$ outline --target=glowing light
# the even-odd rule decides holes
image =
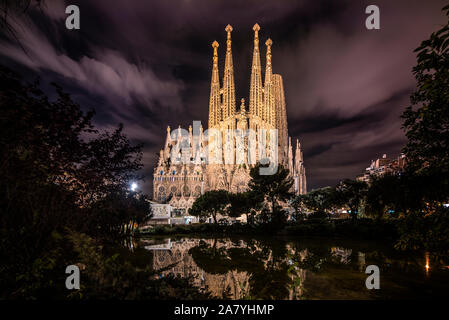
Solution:
[[[134,191],[137,189],[137,183],[133,182],[131,185],[131,190]]]
[[[426,273],[428,273],[430,269],[429,260],[429,253],[426,253],[425,255],[426,263],[425,267],[426,271]]]

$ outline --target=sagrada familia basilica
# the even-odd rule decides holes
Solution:
[[[218,41],[212,43],[213,57],[209,109],[208,129],[204,131],[199,121],[195,121],[188,131],[180,127],[172,131],[168,126],[164,148],[160,151],[159,160],[153,176],[154,200],[158,202],[168,201],[174,208],[185,210],[191,207],[195,199],[206,191],[222,189],[232,192],[241,192],[246,190],[250,179],[249,169],[258,162],[275,164],[274,169],[279,164],[289,169],[290,174],[294,181],[294,191],[297,195],[306,193],[306,175],[300,143],[296,140],[296,148],[294,156],[291,138],[288,134],[287,114],[282,76],[272,72],[272,39],[266,40],[266,62],[264,83],[262,79],[262,71],[259,44],[259,24],[253,26],[254,34],[254,46],[251,73],[249,103],[248,111],[243,98],[237,111],[236,104],[233,63],[231,45],[231,36],[232,28],[229,24],[225,29],[227,34],[225,64],[222,86],[220,82],[218,60]]]

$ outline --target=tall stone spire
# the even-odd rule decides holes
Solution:
[[[276,127],[279,131],[277,132],[279,133],[280,155],[279,160],[285,165],[288,160],[288,139],[287,118],[285,98],[284,90],[283,85],[283,81],[281,75],[277,74],[273,74],[272,77],[274,97],[275,98],[276,122]]]
[[[268,39],[265,43],[267,47],[266,60],[266,70],[265,74],[264,95],[264,103],[263,114],[262,118],[269,123],[274,126],[276,126],[276,118],[273,81],[272,72],[271,52],[272,40]]]
[[[170,145],[171,141],[171,131],[170,126],[167,126],[167,132],[165,144],[165,148],[166,148]]]
[[[295,184],[295,193],[298,194],[305,194],[307,191],[306,179],[305,170],[303,159],[303,154],[302,152],[300,143],[298,139],[297,139],[296,143],[295,158],[294,170]]]
[[[171,136],[171,131],[170,126],[167,126],[167,132],[164,149],[165,154],[164,155],[164,159],[168,159],[170,156],[170,146],[172,141]]]
[[[256,23],[253,28],[254,32],[254,48],[253,55],[251,76],[250,91],[250,114],[262,116],[263,92],[261,70],[260,56],[259,47],[259,40],[258,31],[260,30],[260,26]]]
[[[224,73],[223,84],[223,119],[226,119],[231,116],[234,116],[236,112],[235,89],[233,63],[231,45],[231,33],[233,29],[231,25],[227,25],[225,29],[227,33],[227,48],[226,53]]]
[[[211,128],[218,124],[221,119],[221,107],[219,74],[218,65],[218,54],[217,50],[219,45],[217,41],[212,42],[213,52],[213,64],[211,82],[210,96],[209,109],[209,128]]]
[[[303,155],[301,150],[301,146],[299,140],[300,139],[297,139],[296,144],[295,157],[295,161],[298,163],[302,163],[303,161]]]
[[[291,137],[289,137],[288,146],[288,167],[287,167],[291,175],[293,175],[294,171],[293,173],[294,168],[293,163],[293,153],[291,141]]]

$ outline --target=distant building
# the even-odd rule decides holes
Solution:
[[[150,200],[150,206],[152,210],[153,215],[151,219],[146,223],[147,227],[149,225],[172,224],[187,224],[199,222],[198,221],[197,217],[189,216],[184,214],[184,211],[180,211],[172,207],[170,203],[164,204],[157,203]]]
[[[404,154],[401,154],[399,157],[391,159],[392,158],[387,158],[387,154],[383,154],[382,158],[372,161],[370,167],[366,168],[364,172],[356,177],[356,180],[361,181],[369,182],[372,176],[381,176],[387,173],[397,173],[403,171],[406,163],[406,158]]]

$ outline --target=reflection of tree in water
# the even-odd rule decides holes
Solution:
[[[349,276],[348,267],[363,275],[359,270],[359,252],[341,247],[337,247],[320,243],[316,245],[295,242],[290,244],[284,241],[260,240],[233,241],[229,239],[190,240],[185,252],[183,261],[174,268],[175,273],[179,267],[183,270],[183,276],[198,274],[194,283],[195,286],[199,286],[210,292],[215,296],[226,299],[302,299],[306,297],[307,292],[305,288],[307,284],[306,279],[310,276],[322,283],[327,283],[333,287],[334,283],[330,275],[336,268],[341,270],[341,276]],[[173,248],[166,252],[158,252],[158,258],[167,255],[175,256],[184,242],[173,242]]]
[[[204,241],[189,250],[195,262],[200,268],[209,273],[216,274],[224,274],[235,271],[248,273],[249,277],[248,281],[249,287],[244,298],[249,299],[285,299],[289,297],[289,291],[294,281],[289,275],[289,266],[286,259],[287,250],[285,243],[281,242],[269,245],[261,241],[251,240],[247,242],[245,247],[221,248],[217,248],[215,240],[212,246]]]
[[[290,263],[300,269],[303,269],[317,273],[325,267],[326,263],[330,261],[332,256],[331,253],[330,248],[326,246],[306,247],[300,244],[294,244],[289,251],[289,256],[288,256]]]
[[[217,248],[216,243],[217,240],[215,238],[213,245],[211,245],[203,241],[200,241],[199,245],[189,249],[189,253],[192,257],[197,265],[206,272],[213,274],[225,274],[232,269],[230,265],[232,262],[229,258],[227,254],[227,249],[224,247]]]

